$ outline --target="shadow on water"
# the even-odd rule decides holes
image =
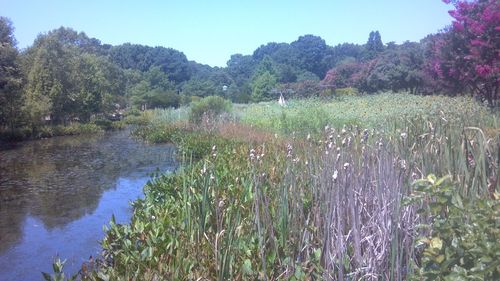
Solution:
[[[83,260],[99,252],[98,240],[103,237],[102,226],[109,221],[113,213],[121,223],[129,220],[131,214],[130,201],[142,196],[142,187],[149,179],[149,175],[155,171],[166,172],[176,169],[173,145],[149,145],[130,139],[128,130],[95,136],[79,136],[63,137],[20,143],[16,147],[0,148],[0,280],[40,280],[40,271],[50,271],[52,258],[58,254],[63,258],[68,258],[68,270],[76,272]]]

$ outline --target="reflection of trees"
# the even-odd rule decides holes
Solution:
[[[22,226],[25,217],[28,213],[40,219],[47,228],[61,227],[88,214],[94,212],[104,191],[114,186],[118,176],[131,175],[140,170],[143,177],[145,172],[150,172],[160,165],[174,168],[173,147],[165,145],[159,146],[148,146],[134,141],[128,138],[128,132],[124,131],[97,137],[60,137],[40,141],[28,142],[16,149],[0,151],[0,177],[2,181],[0,185],[0,252],[19,240],[22,234]]]
[[[22,238],[22,229],[25,215],[27,214],[26,208],[22,207],[26,205],[22,198],[13,198],[16,197],[9,189],[5,190],[0,189],[0,253],[6,250],[11,246],[19,242]]]

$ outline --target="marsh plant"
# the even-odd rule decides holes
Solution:
[[[498,229],[498,190],[500,141],[495,116],[475,106],[471,106],[471,114],[465,117],[436,109],[433,116],[396,116],[381,126],[363,126],[357,123],[338,126],[323,126],[323,121],[301,125],[290,123],[290,134],[264,125],[269,115],[263,114],[261,123],[255,115],[251,123],[244,113],[239,115],[244,123],[229,119],[215,121],[208,127],[183,121],[152,123],[135,131],[136,136],[151,142],[174,142],[179,148],[179,157],[184,165],[175,174],[157,176],[145,186],[145,198],[134,202],[134,214],[129,224],[111,223],[102,242],[103,258],[82,277],[91,280],[391,280],[485,277],[497,276],[499,267],[495,241],[500,240]],[[296,111],[313,110],[296,103]],[[440,181],[428,174],[446,176],[446,181]],[[455,228],[467,211],[462,227]],[[305,126],[311,126],[311,133],[307,133]]]

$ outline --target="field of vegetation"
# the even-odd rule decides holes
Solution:
[[[86,264],[81,273],[83,279],[96,280],[405,280],[413,278],[417,280],[494,280],[500,277],[500,196],[499,192],[500,136],[499,115],[469,98],[429,97],[388,94],[328,100],[312,100],[290,101],[286,107],[271,103],[232,106],[220,98],[207,97],[187,108],[149,111],[133,119],[142,125],[133,134],[149,142],[174,142],[178,147],[182,168],[173,175],[160,175],[145,185],[145,199],[134,202],[134,214],[130,223],[122,225],[112,222],[102,242],[104,259]],[[61,277],[61,268],[56,266],[54,277]]]

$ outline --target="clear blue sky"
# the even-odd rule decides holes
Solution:
[[[384,43],[391,41],[399,43],[409,40],[418,41],[428,34],[436,32],[452,22],[447,12],[453,7],[438,0],[301,0],[249,0],[245,1],[229,0],[182,0],[174,1],[85,0],[0,0],[0,15],[10,18],[14,24],[18,47],[24,48],[32,44],[37,35],[62,26],[85,32],[90,37],[94,37],[105,43],[116,45],[127,42],[155,46],[170,47],[184,52],[188,59],[213,66],[225,66],[232,53],[250,54],[259,46],[268,42],[292,42],[301,35],[312,34],[320,36],[330,45],[346,42],[362,44],[366,42],[370,31],[379,29]]]

